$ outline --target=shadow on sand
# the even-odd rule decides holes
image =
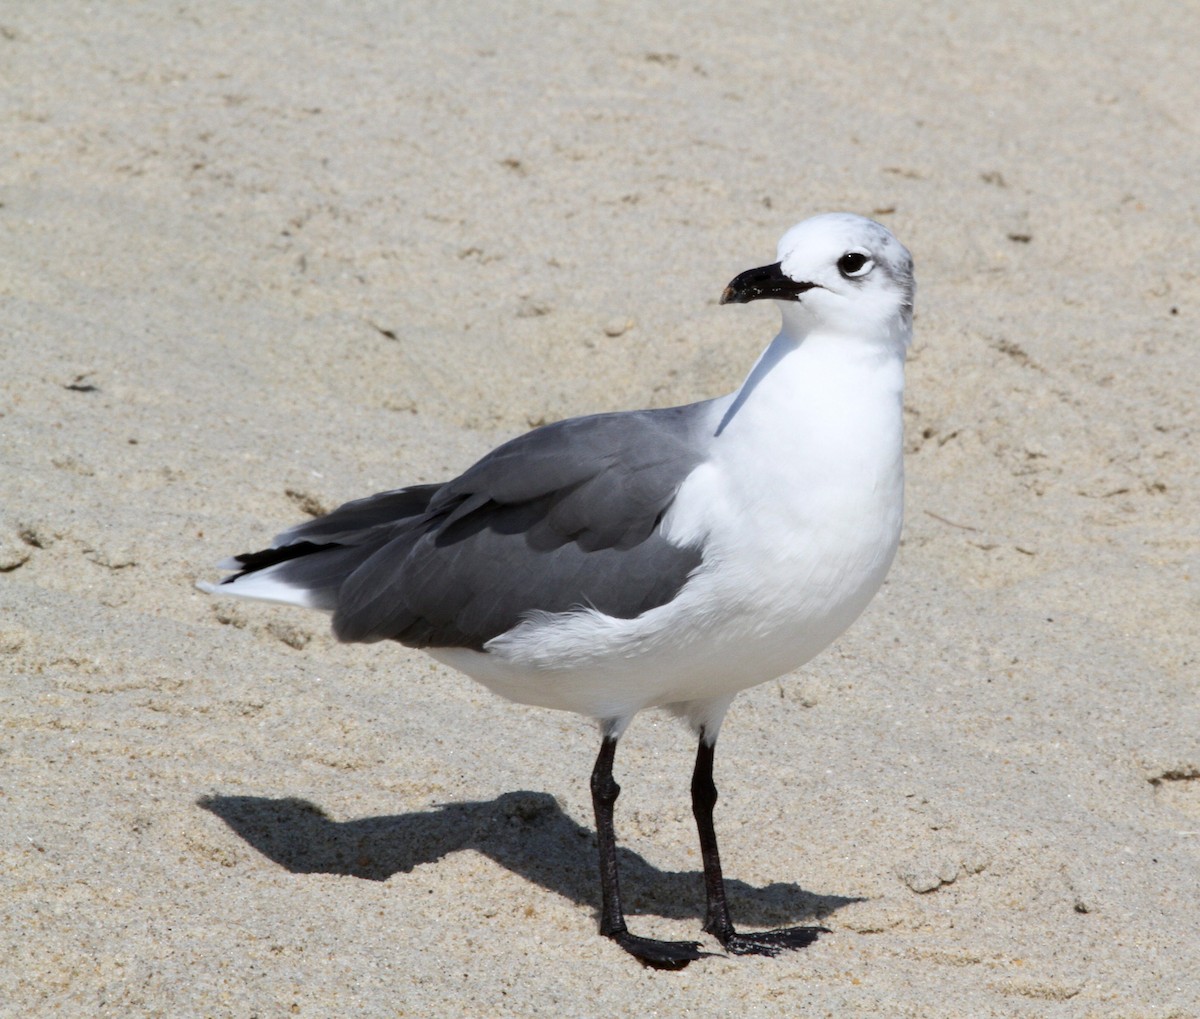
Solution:
[[[294,873],[325,873],[381,881],[462,850],[476,850],[515,873],[577,903],[598,905],[599,895],[594,831],[571,820],[549,793],[518,790],[488,801],[447,804],[428,811],[334,822],[318,806],[302,799],[241,796],[211,796],[200,799],[197,804],[217,816],[257,851]],[[704,904],[703,879],[699,871],[676,872],[660,870],[629,849],[618,850],[623,896],[628,913],[647,913],[670,918],[703,917]],[[791,883],[773,883],[758,889],[732,878],[725,882],[736,923],[749,927],[819,922],[834,911],[859,899],[812,894]]]

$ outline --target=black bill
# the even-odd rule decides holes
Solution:
[[[720,304],[737,303],[747,303],[758,299],[798,300],[800,294],[818,285],[810,282],[798,282],[785,275],[781,269],[781,263],[777,263],[745,271],[734,278],[725,289],[720,300]]]

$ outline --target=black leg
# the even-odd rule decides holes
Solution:
[[[704,930],[716,937],[730,954],[757,954],[774,956],[784,949],[797,949],[812,944],[820,933],[829,933],[825,927],[796,927],[753,933],[740,933],[735,930],[728,909],[713,819],[713,812],[718,796],[713,777],[713,763],[715,744],[707,742],[702,729],[692,781],[693,811],[697,824],[702,854],[707,902]]]
[[[679,969],[702,956],[698,943],[660,941],[638,937],[629,933],[625,923],[620,896],[614,825],[614,805],[621,789],[612,776],[612,766],[617,740],[605,734],[591,777],[591,786],[598,839],[602,902],[600,931],[648,966],[665,969]]]

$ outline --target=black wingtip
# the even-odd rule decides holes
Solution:
[[[270,548],[250,553],[245,553],[234,556],[233,560],[239,564],[239,572],[223,579],[220,583],[230,583],[242,577],[278,564],[306,556],[318,552],[336,548],[345,547],[337,543],[317,543],[305,541],[276,548]]]

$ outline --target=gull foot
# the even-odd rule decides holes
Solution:
[[[772,957],[777,956],[781,951],[801,949],[813,943],[821,933],[830,933],[829,929],[818,926],[798,927],[748,933],[732,932],[725,937],[720,939],[725,949],[732,955],[749,955],[754,954]]]
[[[677,942],[656,940],[635,936],[625,930],[608,935],[610,938],[645,965],[654,968],[668,970],[678,970],[710,953],[700,952],[700,944],[696,942]]]

